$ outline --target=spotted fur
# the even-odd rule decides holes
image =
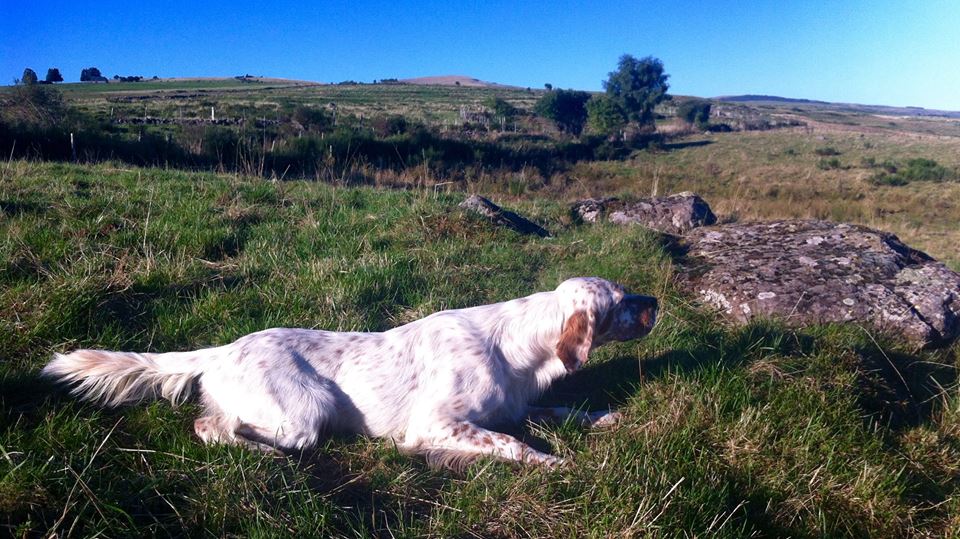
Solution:
[[[575,278],[562,282],[556,290],[496,304],[440,312],[382,333],[337,332],[276,328],[250,334],[228,345],[189,352],[158,354],[80,350],[64,355],[57,354],[42,373],[73,385],[74,393],[112,407],[159,396],[179,403],[196,384],[206,413],[194,422],[196,434],[205,442],[242,444],[263,449],[295,450],[315,445],[324,432],[343,431],[390,438],[402,449],[426,455],[430,461],[449,466],[461,465],[484,455],[517,462],[556,465],[562,460],[538,451],[508,435],[488,430],[494,426],[530,419],[561,421],[571,418],[587,426],[615,423],[618,414],[590,414],[555,408],[543,409],[528,406],[556,379],[583,365],[590,349],[610,340],[627,340],[644,336],[655,324],[657,305],[655,298],[626,294],[620,285],[598,278]]]

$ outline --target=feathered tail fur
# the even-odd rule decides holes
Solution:
[[[202,351],[157,354],[124,352],[85,349],[66,354],[55,354],[53,360],[42,370],[42,375],[67,383],[73,384],[72,393],[82,398],[112,407],[158,397],[166,398],[176,405],[186,399],[192,390],[193,382],[202,372]]]

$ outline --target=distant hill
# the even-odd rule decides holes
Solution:
[[[474,87],[499,88],[517,88],[517,87],[479,80],[471,77],[459,75],[446,75],[442,76],[433,76],[404,79],[399,81],[406,84],[423,85],[455,86]]]
[[[960,119],[960,111],[947,111],[932,109],[926,109],[922,107],[899,107],[879,105],[867,105],[844,103],[836,103],[813,100],[764,95],[747,94],[734,96],[721,96],[713,98],[718,101],[729,102],[761,104],[781,104],[806,105],[825,110],[834,110],[840,112],[851,112],[897,116],[940,117]]]
[[[782,97],[778,96],[763,95],[747,94],[748,95],[728,96],[722,96],[713,98],[720,101],[739,102],[766,102],[789,103],[814,104],[822,104],[827,105],[832,104],[828,102],[804,99]]]

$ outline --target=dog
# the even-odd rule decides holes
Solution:
[[[194,422],[195,432],[203,442],[247,445],[264,450],[289,452],[314,446],[324,433],[339,431],[392,439],[402,451],[422,454],[439,466],[468,463],[485,456],[528,464],[558,466],[565,460],[539,451],[513,437],[488,429],[522,421],[574,421],[585,426],[603,426],[618,422],[617,412],[588,413],[562,408],[539,408],[528,405],[556,380],[586,363],[590,350],[606,342],[630,340],[644,336],[655,326],[658,304],[654,297],[627,294],[622,286],[598,277],[567,279],[554,290],[491,305],[442,311],[384,332],[335,332],[303,329],[275,328],[249,334],[228,345],[186,352],[142,353],[84,350],[55,355],[41,374],[72,385],[74,395],[111,407],[159,396],[178,404],[198,387],[205,414]]]

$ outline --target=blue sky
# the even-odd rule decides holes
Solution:
[[[78,80],[81,68],[96,66],[106,75],[231,76],[244,73],[327,82],[460,74],[500,83],[540,88],[548,81],[556,87],[597,90],[622,53],[661,58],[670,76],[671,93],[706,97],[750,93],[835,101],[960,110],[960,0],[722,1],[472,2],[372,2],[364,0],[328,2],[169,1],[165,2],[0,0],[0,80],[8,84],[30,66],[43,78],[48,67],[59,67],[68,82]]]

